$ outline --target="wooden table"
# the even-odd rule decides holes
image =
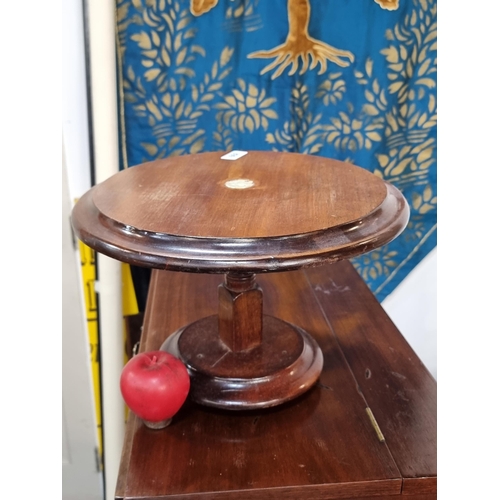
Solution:
[[[116,496],[131,499],[211,499],[215,500],[372,498],[385,499],[404,494],[420,500],[436,497],[436,384],[347,260],[384,245],[400,235],[408,221],[409,207],[401,192],[362,168],[327,158],[289,153],[253,151],[242,154],[212,152],[154,161],[121,172],[91,189],[79,200],[71,215],[76,234],[95,250],[127,263],[154,268],[140,349],[146,352],[162,348],[178,356],[185,364],[191,377],[190,400],[166,429],[153,430],[132,415],[128,424]]]
[[[149,429],[131,413],[129,418],[116,490],[116,499],[225,500],[355,499],[386,500],[401,496],[415,500],[436,499],[436,382],[404,339],[349,262],[345,260],[333,264],[295,271],[259,275],[259,283],[264,292],[264,312],[306,329],[317,341],[323,353],[324,365],[319,381],[311,390],[294,400],[273,408],[237,412],[202,406],[188,401],[169,427],[158,431]],[[152,277],[140,350],[157,350],[168,335],[184,325],[218,311],[217,286],[223,278],[217,275],[181,273],[155,270]]]

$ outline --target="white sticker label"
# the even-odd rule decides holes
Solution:
[[[222,156],[221,159],[226,160],[235,160],[240,158],[247,154],[249,152],[245,151],[234,150]]]

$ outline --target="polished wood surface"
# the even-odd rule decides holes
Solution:
[[[426,484],[435,489],[436,453],[436,437],[437,387],[435,381],[386,314],[372,314],[380,308],[376,299],[362,280],[352,280],[352,271],[347,263],[339,263],[335,268],[335,278],[319,269],[311,269],[308,274],[311,285],[315,290],[320,304],[334,330],[343,352],[368,403],[374,412],[381,413],[387,408],[392,408],[379,423],[396,462],[405,477],[404,491],[423,488]],[[351,314],[356,311],[364,311],[364,314]]]
[[[398,190],[364,169],[331,159],[294,153],[252,151],[235,161],[221,160],[222,152],[197,154],[154,161],[122,171],[93,188],[80,198],[72,213],[73,226],[79,238],[97,251],[130,264],[168,270],[223,273],[234,271],[259,272],[288,270],[321,264],[364,253],[387,243],[399,235],[407,224],[409,213],[407,202]]]
[[[213,406],[236,409],[250,409],[274,406],[299,396],[317,381],[322,367],[323,356],[316,342],[305,329],[262,313],[263,294],[255,282],[255,273],[292,270],[320,265],[369,251],[387,243],[399,235],[407,223],[409,214],[408,203],[396,188],[362,168],[332,159],[294,153],[251,151],[242,157],[232,160],[223,159],[222,152],[203,153],[154,161],[120,172],[88,191],[73,208],[72,223],[79,238],[97,251],[131,264],[167,270],[215,273],[226,273],[225,282],[219,289],[218,317],[207,317],[184,327],[162,347],[186,362],[192,381],[192,392],[197,402]]]
[[[415,500],[436,499],[436,384],[349,263],[344,261],[320,268],[258,276],[264,294],[264,314],[276,316],[305,329],[313,335],[324,353],[324,367],[319,382],[304,395],[279,407],[238,413],[205,407],[188,401],[169,427],[160,431],[149,430],[131,413],[128,423],[116,493],[117,498],[186,500],[318,499],[357,498],[387,500],[402,495]],[[219,276],[154,271],[152,279],[141,345],[142,351],[158,349],[168,336],[186,324],[217,313],[218,306],[217,287],[222,281]]]
[[[219,285],[218,334],[221,340],[231,351],[236,352],[244,351],[259,346],[263,339],[263,296],[262,289],[257,285],[255,274],[251,273],[246,274],[230,273],[225,276],[224,284]]]
[[[296,326],[269,315],[263,316],[262,342],[250,350],[232,351],[220,338],[218,328],[218,316],[212,315],[197,321],[180,330],[166,340],[161,348],[182,360],[187,367],[191,380],[191,397],[195,402],[212,407],[235,410],[245,410],[272,407],[286,402],[301,395],[312,387],[319,378],[323,365],[323,355],[316,341],[306,332]]]
[[[251,151],[246,155],[234,161],[221,159],[221,151],[166,158],[131,168],[107,180],[97,187],[93,197],[95,205],[104,216],[117,222],[147,231],[181,236],[229,238],[261,238],[308,233],[359,220],[379,207],[386,198],[385,183],[365,169],[331,159],[294,153],[281,153],[265,151]]]
[[[191,397],[196,402],[214,407],[238,410],[272,407],[290,400],[309,390],[319,377],[323,366],[323,355],[316,341],[303,329],[272,316],[263,314],[263,291],[257,284],[255,274],[229,273],[218,288],[219,294],[218,314],[202,318],[179,330],[165,341],[161,348],[182,360],[189,372],[191,379]]]

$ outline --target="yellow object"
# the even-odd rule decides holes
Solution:
[[[91,358],[91,366],[98,433],[100,462],[102,467],[103,438],[102,433],[101,385],[100,380],[100,359],[99,348],[97,296],[95,291],[96,269],[95,251],[79,241],[79,246],[84,299]],[[123,308],[123,316],[136,315],[139,311],[129,264],[122,264],[122,286]],[[125,347],[126,343],[126,336],[125,319],[124,322],[123,330],[124,338],[124,365],[128,360]],[[125,419],[127,416],[127,409],[125,406]]]
[[[85,306],[85,313],[89,339],[91,359],[91,368],[93,381],[97,428],[98,428],[99,450],[100,462],[102,467],[102,448],[103,444],[102,429],[101,397],[100,384],[100,364],[98,328],[97,299],[95,289],[96,272],[95,259],[95,252],[80,241],[79,244],[80,258]]]
[[[131,273],[130,266],[127,264],[122,263],[122,281],[123,313],[124,316],[130,316],[138,314],[139,312],[136,296]]]

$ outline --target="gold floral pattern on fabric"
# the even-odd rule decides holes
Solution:
[[[436,244],[437,213],[436,162],[437,101],[436,97],[437,49],[436,2],[429,0],[278,0],[271,2],[260,0],[117,0],[117,36],[121,102],[122,158],[124,167],[168,156],[218,150],[274,150],[320,155],[354,163],[393,183],[403,191],[411,206],[411,217],[407,229],[399,238],[384,248],[353,260],[355,266],[381,301]]]

